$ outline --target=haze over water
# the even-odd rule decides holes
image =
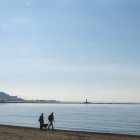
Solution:
[[[49,100],[51,99],[63,101],[82,101],[87,98],[92,101],[111,102],[140,102],[140,54],[140,0],[0,0],[0,53],[0,90],[11,95],[16,95],[28,99],[44,99]]]

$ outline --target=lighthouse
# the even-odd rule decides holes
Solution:
[[[88,103],[87,100],[87,98],[85,103],[87,104]]]

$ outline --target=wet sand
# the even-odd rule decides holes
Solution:
[[[92,132],[83,132],[75,131],[57,130],[53,130],[55,131],[49,130],[45,130],[45,129],[42,131],[38,128],[22,127],[16,126],[0,125],[0,140],[140,140],[140,136],[125,135],[115,134],[100,133]]]

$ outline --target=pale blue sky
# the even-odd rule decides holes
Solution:
[[[0,67],[0,90],[12,95],[17,95],[25,98],[26,99],[52,99],[68,101],[82,101],[87,98],[91,101],[121,101],[140,102],[140,7],[140,0],[19,0],[4,0],[0,2]]]

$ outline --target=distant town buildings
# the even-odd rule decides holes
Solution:
[[[18,96],[11,96],[3,92],[0,92],[0,102],[11,101],[23,101],[23,99],[21,98],[16,97]]]

